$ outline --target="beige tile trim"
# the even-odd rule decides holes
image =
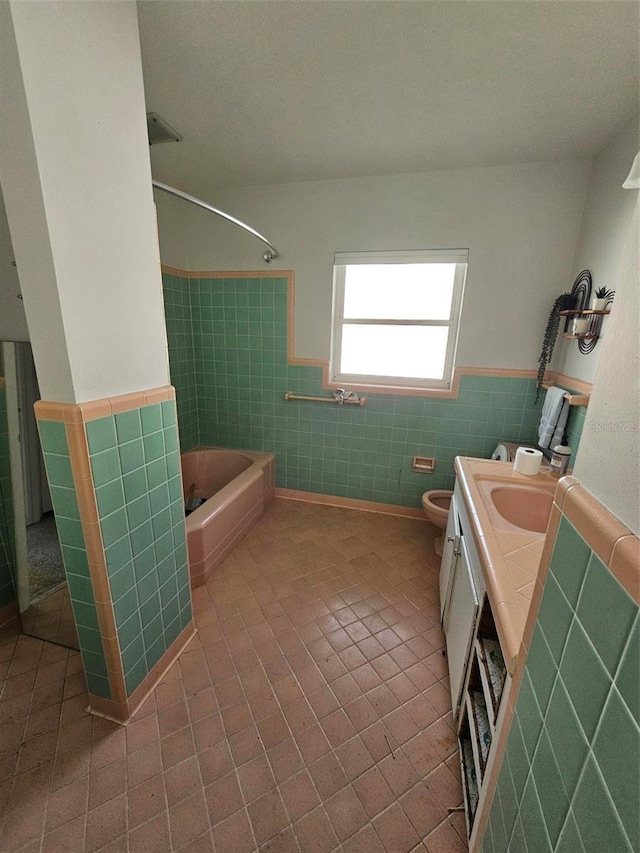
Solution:
[[[523,636],[523,650],[528,650],[536,623],[560,522],[564,515],[608,568],[635,602],[640,605],[640,540],[588,492],[574,476],[568,476],[559,481],[541,558],[540,565]]]
[[[121,701],[109,700],[89,694],[90,705],[87,710],[94,715],[107,718],[122,725],[127,725],[152,692],[197,633],[197,631],[192,620],[183,630],[162,657],[128,699]]]
[[[205,271],[188,271],[161,265],[161,271],[165,273],[183,278],[192,279],[238,278],[283,278],[293,274],[292,270],[281,269],[249,270]]]
[[[592,383],[562,374],[550,371],[545,373],[545,381],[580,393],[581,394],[591,395],[592,391]]]
[[[282,488],[276,488],[274,494],[278,498],[352,509],[420,520],[426,522],[426,518],[420,509],[395,505],[321,494]]]
[[[619,538],[614,545],[611,556],[611,561],[609,567],[612,573],[635,602],[640,607],[640,539],[632,533]]]
[[[94,485],[91,472],[89,452],[84,425],[66,424],[67,436],[79,510],[84,537],[98,621],[103,644],[103,649],[113,702],[120,702],[126,699],[126,693],[121,654],[115,626],[115,620],[100,526]]]
[[[558,484],[549,528],[547,534],[529,617],[528,624],[536,619],[561,516],[564,515],[591,548],[608,568],[636,603],[640,605],[640,539],[612,514],[572,475],[561,479]],[[529,640],[533,629],[532,625]]]
[[[574,476],[565,476],[559,480],[555,495],[554,502],[559,509],[563,509],[567,494],[570,489],[580,484],[579,482]]]
[[[384,394],[400,396],[428,397],[444,399],[453,399],[458,398],[461,378],[466,375],[473,376],[486,376],[508,378],[535,378],[536,372],[531,370],[466,367],[455,367],[451,387],[447,389],[427,389],[419,387],[402,387],[359,384],[349,384],[349,389],[368,394]],[[329,378],[329,361],[321,361],[316,363],[323,368],[323,387],[329,389],[341,388],[343,383],[331,382]],[[292,359],[293,364],[307,363],[302,360]]]
[[[175,400],[175,389],[170,385],[132,393],[76,404],[54,402],[41,400],[35,403],[34,409],[38,420],[51,420],[73,424],[81,425],[87,422],[114,414],[129,411],[167,400]]]
[[[181,269],[172,267],[161,263],[161,272],[166,274],[171,275],[182,278],[189,278],[189,272]]]
[[[571,523],[605,565],[612,569],[612,558],[614,547],[620,538],[633,536],[632,532],[602,505],[586,488],[576,481],[576,484],[569,488],[566,494],[562,509],[563,514]],[[635,569],[640,572],[640,566]]]
[[[70,408],[76,409],[75,405],[38,400],[34,405],[34,411],[37,420],[50,420],[58,422],[65,422],[65,411]]]
[[[287,278],[288,287],[287,328],[288,332],[287,349],[287,356],[289,364],[322,368],[322,387],[329,390],[341,387],[341,383],[330,382],[329,361],[325,359],[317,359],[299,358],[295,356],[295,274],[293,270],[225,271],[187,271],[162,265],[162,272],[188,279],[217,278]],[[357,384],[349,383],[349,389],[368,394],[388,394],[399,396],[427,397],[445,399],[454,399],[458,397],[461,377],[466,375],[511,378],[535,378],[537,374],[535,370],[473,367],[455,367],[451,388],[447,389],[427,389],[419,387],[410,387],[400,388],[392,386]]]

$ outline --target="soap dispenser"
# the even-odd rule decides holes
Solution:
[[[563,436],[561,444],[554,447],[550,462],[550,474],[558,478],[564,476],[567,470],[572,451],[568,444],[566,436]]]

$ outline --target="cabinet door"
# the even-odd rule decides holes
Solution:
[[[459,548],[460,532],[456,498],[452,496],[444,540],[439,579],[441,624],[444,626],[454,572],[453,570]]]
[[[479,605],[463,535],[460,539],[460,548],[455,567],[449,603],[444,626],[445,631],[451,688],[451,697],[454,717],[457,721],[460,702],[460,695],[464,683],[467,664],[470,652],[479,609]]]

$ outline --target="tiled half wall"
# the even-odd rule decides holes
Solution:
[[[572,478],[565,478],[559,491],[565,491],[550,559],[543,558],[541,573],[548,564],[537,617],[530,627],[529,650],[482,847],[483,853],[533,850],[537,853],[602,853],[631,853],[640,849],[638,794],[640,787],[640,626],[639,622],[640,542]]]
[[[163,274],[171,379],[176,389],[181,443],[184,451],[199,444],[276,453],[277,486],[281,488],[418,508],[423,491],[453,487],[455,455],[489,456],[500,439],[528,443],[534,442],[542,404],[535,405],[535,380],[527,377],[462,375],[457,397],[448,399],[392,394],[368,394],[366,407],[346,406],[284,400],[285,391],[314,396],[330,396],[323,386],[323,367],[295,360],[292,338],[293,274],[261,278],[259,273],[237,273],[232,277],[206,277],[207,273]],[[577,449],[584,417],[584,408],[572,407],[569,424],[570,446]],[[410,471],[414,455],[436,456],[436,471],[432,476]]]
[[[36,414],[85,671],[92,710],[125,722],[193,633],[174,390],[170,387],[77,405],[42,402],[36,404]]]

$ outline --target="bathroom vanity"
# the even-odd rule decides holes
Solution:
[[[557,481],[547,473],[531,476],[516,474],[511,463],[458,457],[456,461],[457,478],[445,535],[440,574],[441,619],[446,641],[450,677],[452,709],[458,733],[461,767],[470,850],[480,849],[485,820],[491,805],[493,786],[499,770],[511,713],[513,678],[521,651],[522,638],[536,578]]]

